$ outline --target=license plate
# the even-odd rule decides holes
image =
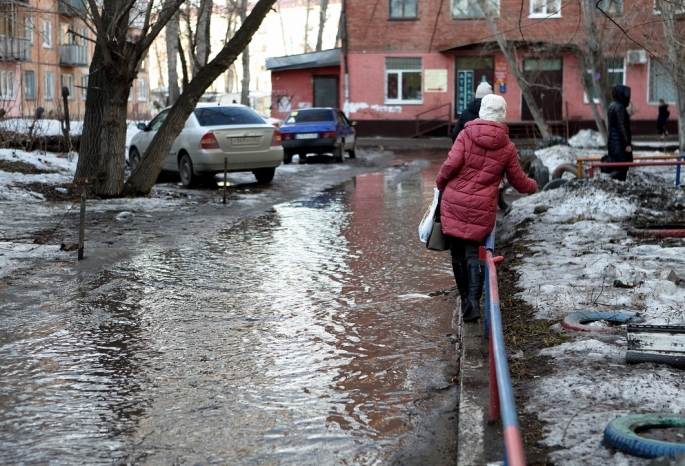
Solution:
[[[318,133],[304,133],[302,134],[296,134],[295,137],[297,139],[314,139],[318,138]]]
[[[231,138],[231,144],[234,145],[254,145],[259,144],[260,138],[261,137],[256,136],[254,137],[235,137]]]

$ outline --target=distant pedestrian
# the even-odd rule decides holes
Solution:
[[[505,172],[510,184],[518,191],[532,194],[537,191],[537,184],[522,171],[514,144],[509,139],[509,129],[504,123],[507,105],[503,97],[492,94],[482,98],[478,119],[466,123],[463,131],[459,134],[439,172],[436,182],[437,188],[443,192],[440,211],[443,231],[449,241],[453,271],[461,298],[461,311],[465,322],[477,321],[480,316],[480,300],[482,296],[484,281],[484,264],[479,258],[479,248],[494,228],[496,217],[499,186]]]
[[[630,87],[622,85],[615,85],[612,90],[613,100],[608,109],[608,137],[607,146],[608,152],[607,156],[603,158],[603,161],[614,162],[631,162],[633,161],[630,119],[627,109],[630,103],[631,91]],[[604,172],[610,173],[610,177],[625,182],[628,170],[628,166],[612,169],[605,169]]]
[[[482,99],[486,95],[494,94],[491,85],[485,81],[482,81],[476,89],[475,99],[471,101],[461,113],[459,118],[453,129],[451,134],[453,142],[454,142],[466,123],[478,118]]]
[[[668,109],[668,105],[663,99],[659,99],[658,115],[657,120],[657,128],[658,132],[662,139],[668,136],[668,132],[665,130],[664,126],[670,115],[670,113]]]

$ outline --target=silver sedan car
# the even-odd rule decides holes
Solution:
[[[279,131],[250,108],[242,105],[232,104],[198,104],[185,123],[184,128],[175,140],[163,167],[163,171],[178,172],[182,183],[186,187],[194,187],[202,177],[211,177],[224,171],[225,160],[228,172],[238,172],[251,171],[259,183],[267,183],[273,180],[276,168],[280,165],[283,159],[283,151]],[[168,115],[170,108],[163,110],[147,124],[142,123],[137,126],[141,131],[132,138],[129,151],[129,162],[132,170],[136,167],[155,135]]]

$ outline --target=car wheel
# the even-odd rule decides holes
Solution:
[[[340,163],[344,163],[344,141],[336,148],[334,148],[334,150],[333,154],[336,161]]]
[[[135,148],[131,148],[129,156],[129,165],[132,173],[141,161],[141,157],[138,150],[134,147]]]
[[[292,158],[293,154],[288,152],[284,151],[284,155],[283,162],[285,164],[289,164],[292,162]]]
[[[179,162],[179,173],[181,181],[184,187],[189,188],[196,186],[199,180],[198,176],[194,174],[192,160],[188,154],[184,153],[181,158]]]
[[[256,178],[258,183],[268,183],[272,181],[274,177],[275,173],[275,168],[273,167],[271,168],[266,168],[253,170],[253,173]]]
[[[349,155],[349,158],[352,159],[356,158],[356,138],[353,144],[352,149],[348,151]]]

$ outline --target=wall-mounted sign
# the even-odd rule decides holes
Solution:
[[[499,93],[505,93],[506,89],[508,69],[508,62],[501,60],[497,60],[495,63],[495,84],[499,86]]]
[[[457,112],[461,114],[468,104],[473,98],[473,84],[474,72],[471,70],[459,70],[457,73]]]
[[[424,91],[427,93],[436,93],[447,92],[448,73],[446,69],[427,69],[424,73]]]

